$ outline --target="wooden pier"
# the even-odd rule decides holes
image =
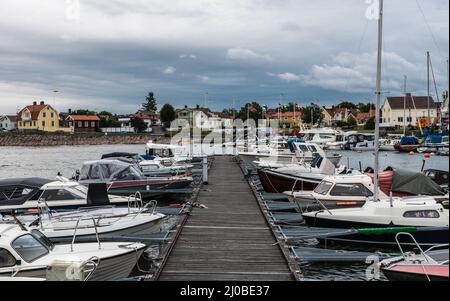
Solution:
[[[173,247],[157,278],[161,281],[282,281],[296,280],[289,267],[288,262],[273,234],[241,170],[232,157],[216,157],[210,171],[209,184],[204,186],[197,199],[198,204],[208,208],[197,207],[193,209]]]

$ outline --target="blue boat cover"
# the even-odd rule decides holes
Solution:
[[[418,138],[414,137],[402,137],[400,143],[402,145],[418,145],[419,143],[419,142]]]

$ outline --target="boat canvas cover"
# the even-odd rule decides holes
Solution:
[[[402,145],[418,145],[419,143],[419,142],[418,138],[414,137],[402,137],[400,143]]]
[[[106,183],[111,182],[117,180],[139,180],[143,178],[142,174],[138,168],[134,165],[118,160],[101,160],[99,161],[92,161],[84,163],[81,170],[80,175],[80,183]]]
[[[139,154],[135,153],[119,152],[116,152],[112,153],[105,154],[100,158],[102,159],[119,158],[123,157],[126,158],[135,158],[139,156]]]
[[[21,179],[9,179],[0,181],[0,206],[7,206],[20,205],[24,203],[31,198],[37,195],[42,187],[47,184],[52,182],[52,180],[40,178],[25,178]]]
[[[427,195],[431,196],[436,195],[445,195],[440,186],[431,179],[425,175],[421,173],[405,170],[395,170],[393,179],[392,188],[392,192],[399,192],[406,193],[414,195]]]

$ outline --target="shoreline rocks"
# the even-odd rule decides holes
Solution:
[[[147,134],[137,135],[59,135],[55,135],[47,134],[49,135],[31,134],[18,134],[16,135],[0,135],[0,146],[19,146],[32,147],[55,146],[87,145],[100,145],[123,144],[145,144],[150,140],[154,140],[160,142],[165,139],[162,137],[155,137]]]

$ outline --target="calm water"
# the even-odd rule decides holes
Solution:
[[[103,145],[101,146],[69,146],[32,148],[26,147],[0,147],[0,179],[15,177],[30,177],[34,176],[39,177],[53,178],[60,172],[67,177],[71,177],[76,169],[80,169],[83,162],[87,161],[100,159],[103,154],[113,152],[122,152],[145,153],[145,145]],[[418,171],[422,168],[423,155],[418,154],[411,156],[407,154],[392,152],[382,152],[380,155],[380,167],[383,169],[389,166],[400,168],[404,168]],[[341,153],[343,156],[341,164],[349,165],[352,168],[359,169],[359,161],[364,169],[369,166],[373,167],[374,156],[372,152],[367,152],[359,153],[351,151],[333,151],[333,153]],[[426,159],[426,168],[433,168],[445,170],[449,171],[449,158],[436,156]]]

